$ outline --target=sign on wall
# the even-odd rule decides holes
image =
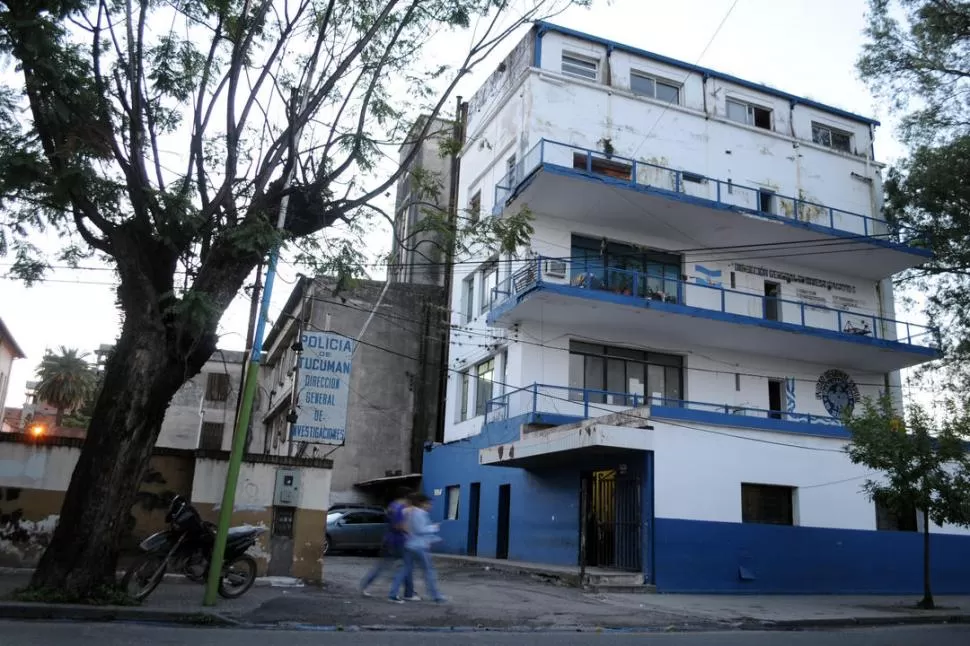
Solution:
[[[354,341],[339,334],[323,332],[311,332],[302,334],[303,349],[300,357],[297,390],[297,420],[291,427],[291,439],[311,443],[341,445],[345,442],[347,413]]]
[[[792,283],[851,293],[855,293],[857,288],[853,285],[785,271],[777,270],[740,263],[734,263],[735,271],[784,281]]]
[[[827,412],[834,418],[840,418],[845,414],[851,414],[854,407],[860,400],[860,393],[858,388],[851,376],[841,370],[831,369],[822,374],[816,384],[816,398],[821,400]]]

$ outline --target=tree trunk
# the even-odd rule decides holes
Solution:
[[[916,605],[923,609],[934,609],[935,607],[931,589],[931,576],[930,569],[931,565],[930,556],[930,524],[928,511],[924,510],[923,515],[923,582],[924,588],[923,599]]]
[[[191,364],[179,351],[170,330],[150,312],[128,312],[117,346],[106,366],[104,385],[95,405],[85,442],[65,496],[57,526],[31,580],[30,587],[39,590],[55,590],[77,600],[90,600],[101,596],[102,586],[114,584],[119,545],[127,529],[128,517],[143,478],[168,405],[181,384],[199,371],[212,350],[201,352],[197,343]]]
[[[64,411],[64,407],[59,407],[56,409],[55,422],[55,427],[61,427],[63,423]]]

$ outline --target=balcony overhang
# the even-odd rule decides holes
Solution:
[[[479,451],[479,462],[483,465],[523,468],[527,469],[561,467],[587,462],[592,458],[619,456],[632,451],[653,451],[652,427],[649,423],[649,408],[642,407],[575,423],[525,433],[519,440],[484,448]]]
[[[524,179],[505,203],[505,211],[514,212],[527,205],[535,213],[553,214],[558,218],[580,222],[594,222],[608,228],[628,230],[646,226],[681,245],[683,249],[704,249],[705,259],[748,262],[760,259],[784,258],[786,263],[838,274],[854,275],[872,280],[880,280],[925,262],[933,255],[927,250],[893,241],[885,234],[863,232],[874,226],[869,218],[863,221],[865,226],[849,223],[842,229],[784,215],[777,215],[734,204],[716,196],[713,188],[705,190],[712,196],[705,197],[543,162]],[[829,215],[823,213],[814,219],[829,221]]]
[[[523,322],[568,322],[572,330],[595,329],[608,320],[613,331],[662,338],[671,345],[685,348],[706,347],[803,361],[852,370],[887,372],[898,370],[939,358],[939,350],[886,339],[865,336],[679,304],[640,298],[601,290],[580,288],[565,284],[538,281],[528,289],[514,295],[489,313],[488,324],[497,327],[510,327]]]

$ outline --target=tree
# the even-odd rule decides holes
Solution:
[[[947,414],[937,426],[921,407],[910,407],[908,423],[894,408],[891,397],[886,396],[877,402],[867,400],[861,413],[847,419],[846,423],[852,435],[852,440],[845,450],[854,464],[862,464],[881,474],[880,479],[868,479],[863,486],[867,495],[894,510],[916,509],[921,514],[923,529],[923,597],[917,606],[927,609],[935,608],[931,588],[930,545],[930,523],[970,526],[970,463],[965,442],[970,436],[970,412],[951,403],[947,407]]]
[[[78,349],[69,349],[61,346],[59,354],[47,351],[36,373],[39,380],[35,393],[38,399],[48,403],[56,408],[56,426],[62,426],[65,411],[72,411],[86,402],[96,390],[97,376],[85,359],[86,354],[79,354]]]
[[[942,365],[955,392],[966,392],[970,382],[970,217],[970,191],[964,179],[970,174],[970,41],[970,3],[945,0],[870,0],[866,42],[857,66],[863,81],[901,117],[900,136],[910,149],[909,155],[887,173],[885,215],[908,238],[927,246],[935,256],[920,267],[901,276],[899,283],[911,285],[927,296],[927,313],[932,324],[941,330],[938,340],[945,354]]]
[[[353,237],[364,229],[375,202],[393,186],[412,155],[399,166],[391,161],[418,112],[436,117],[456,84],[525,22],[589,0],[534,0],[518,14],[507,0],[0,0],[0,51],[15,62],[19,85],[0,90],[0,250],[14,254],[14,270],[29,281],[39,279],[47,263],[28,235],[43,228],[62,235],[61,261],[75,262],[92,254],[114,265],[119,282],[117,297],[123,320],[82,451],[64,499],[59,523],[30,583],[34,589],[54,588],[81,599],[114,579],[119,540],[169,402],[180,385],[199,372],[216,347],[218,321],[259,261],[279,243],[325,258],[320,267],[342,274],[359,274],[364,253]],[[439,34],[466,29],[471,44],[456,68],[426,63],[421,53]],[[521,241],[522,231],[488,242],[509,250]],[[426,138],[432,119],[412,134],[416,142]]]

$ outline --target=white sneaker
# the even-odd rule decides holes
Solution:
[[[405,601],[418,602],[422,600],[420,596],[419,596],[415,594],[404,598]]]
[[[360,591],[361,596],[366,597],[370,597],[372,596],[370,592],[363,588],[361,588]]]

